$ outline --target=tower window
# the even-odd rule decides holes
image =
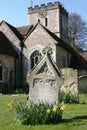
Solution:
[[[38,19],[38,23],[40,23],[40,19]]]
[[[45,26],[48,26],[48,20],[49,19],[45,18]]]

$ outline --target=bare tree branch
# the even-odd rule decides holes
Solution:
[[[75,50],[74,46],[75,48],[76,45],[84,49],[85,47],[86,49],[87,43],[87,30],[86,23],[81,17],[81,16],[75,13],[71,13],[69,16],[68,26],[68,30],[70,39],[70,43]]]

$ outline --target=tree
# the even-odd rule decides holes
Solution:
[[[83,50],[86,46],[87,38],[87,30],[86,23],[81,17],[81,16],[75,13],[72,13],[70,14],[69,15],[68,28],[70,40],[70,43],[75,50],[77,48],[75,47],[83,48]]]

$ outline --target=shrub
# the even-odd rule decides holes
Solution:
[[[27,125],[32,124],[30,125],[43,124],[55,124],[61,121],[62,119],[62,113],[65,109],[65,105],[63,101],[61,104],[57,105],[49,105],[47,102],[46,104],[42,103],[36,104],[30,103],[30,105],[27,104],[27,106],[25,103],[21,102],[18,103],[17,102],[14,106],[14,110],[17,115],[17,118],[23,123],[21,124]],[[12,111],[13,101],[11,106],[11,102],[10,104],[9,102],[10,105],[8,105]]]

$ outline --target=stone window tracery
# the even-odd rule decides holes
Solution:
[[[41,58],[41,55],[39,51],[37,50],[36,50],[31,54],[30,58],[31,62],[31,69],[36,65]]]

